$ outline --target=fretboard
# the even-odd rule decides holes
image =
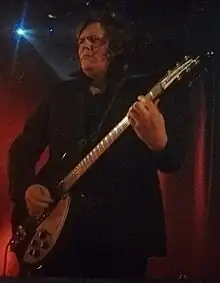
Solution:
[[[68,175],[64,178],[60,184],[62,187],[63,192],[64,192],[68,191],[79,178],[89,169],[98,158],[102,155],[125,130],[130,124],[130,123],[127,116],[125,116],[104,138],[80,161]]]

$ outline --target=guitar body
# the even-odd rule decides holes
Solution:
[[[38,218],[34,217],[31,217],[26,220],[22,228],[23,228],[25,232],[20,234],[20,240],[23,234],[23,241],[14,244],[12,250],[19,251],[19,254],[22,254],[22,266],[26,267],[22,271],[24,274],[26,269],[29,276],[36,271],[46,263],[49,256],[57,243],[66,222],[70,207],[71,199],[70,195],[66,195],[66,196],[59,200],[54,207],[53,207]],[[35,184],[37,185],[30,186],[37,189],[42,188],[46,189],[41,185]]]

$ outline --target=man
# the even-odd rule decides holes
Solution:
[[[77,38],[78,54],[81,70],[74,80],[64,82],[57,86],[27,122],[23,131],[14,142],[9,152],[9,175],[11,195],[15,205],[12,221],[14,228],[29,211],[29,215],[38,215],[53,202],[52,186],[47,185],[49,191],[32,190],[27,187],[36,182],[35,165],[44,149],[49,145],[50,155],[46,172],[42,174],[46,183],[49,184],[64,177],[82,157],[116,125],[124,115],[128,114],[131,126],[87,172],[79,181],[72,192],[72,206],[67,227],[61,240],[60,248],[38,273],[41,276],[96,277],[116,278],[127,277],[144,277],[148,257],[165,255],[166,251],[163,209],[157,171],[172,172],[180,167],[184,154],[184,141],[183,113],[178,108],[173,94],[160,102],[161,111],[158,105],[137,96],[141,93],[146,93],[149,87],[147,77],[135,76],[127,78],[124,58],[126,41],[124,30],[114,19],[105,16],[89,19],[78,29]]]

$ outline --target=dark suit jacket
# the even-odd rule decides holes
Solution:
[[[165,117],[168,136],[168,143],[165,149],[159,152],[152,152],[136,135],[131,126],[88,171],[77,184],[73,192],[71,227],[71,231],[74,230],[74,240],[76,246],[96,250],[115,249],[138,250],[149,256],[164,255],[166,251],[163,209],[159,182],[157,171],[168,172],[176,171],[180,166],[183,160],[185,149],[184,133],[188,99],[177,92],[168,91],[161,100],[160,107]],[[86,138],[85,123],[86,118],[85,107],[85,97],[88,93],[88,82],[80,76],[70,81],[63,82],[54,88],[51,93],[28,121],[23,131],[14,142],[9,153],[9,175],[11,196],[16,205],[12,219],[13,226],[17,225],[25,215],[24,194],[26,188],[31,184],[36,182],[34,170],[35,165],[45,147],[49,144],[50,156],[46,172],[41,174],[47,177],[45,181],[52,191],[52,183],[64,177],[86,152],[81,147],[81,141]],[[98,135],[99,139],[105,136],[121,119],[135,100],[138,94],[147,92],[154,81],[145,76],[133,76],[126,80],[116,98]],[[108,97],[114,94],[119,85],[115,83],[119,81],[119,77],[114,77],[109,85],[108,92]],[[65,160],[61,162],[61,157],[67,152]],[[106,99],[106,109],[110,100]]]

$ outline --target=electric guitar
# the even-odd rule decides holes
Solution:
[[[130,125],[127,115],[88,153],[77,165],[76,165],[62,181],[58,183],[56,189],[60,191],[60,196],[57,201],[46,210],[42,215],[35,217],[28,217],[24,223],[18,227],[17,232],[12,237],[10,241],[11,250],[15,252],[22,249],[23,264],[28,266],[33,270],[41,268],[47,261],[53,250],[56,249],[56,244],[64,228],[66,222],[70,207],[71,200],[70,191],[74,189],[74,185],[94,163],[120,136]],[[199,63],[199,57],[194,58],[186,57],[183,61],[179,63],[162,78],[145,96],[145,98],[154,101],[160,97],[168,87],[176,81],[181,79],[183,74],[190,71],[192,67],[193,67]],[[36,188],[46,188],[39,184],[30,186]]]

